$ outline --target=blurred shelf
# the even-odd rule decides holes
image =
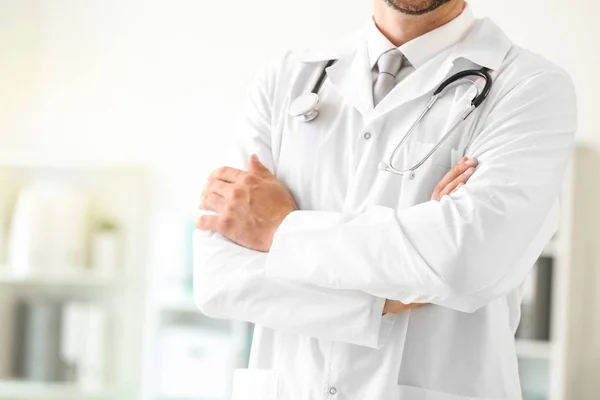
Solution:
[[[516,349],[518,357],[524,359],[550,360],[552,356],[552,343],[548,341],[538,341],[532,340],[516,339]]]
[[[227,400],[226,398],[222,397],[174,397],[162,396],[161,396],[154,397],[154,400]]]
[[[149,168],[153,164],[148,160],[140,159],[118,158],[114,159],[98,158],[75,158],[67,159],[63,157],[51,157],[42,153],[37,154],[28,152],[22,153],[11,151],[11,153],[4,153],[0,152],[0,168],[87,168],[98,169],[113,168]]]
[[[123,280],[119,280],[112,278],[104,278],[95,276],[91,274],[88,275],[84,274],[57,276],[33,276],[18,278],[4,273],[0,275],[0,285],[27,286],[67,287],[86,288],[97,288],[112,287],[117,285],[123,283]],[[8,268],[1,268],[5,270]]]
[[[0,399],[11,400],[82,400],[101,400],[114,398],[114,393],[107,391],[89,392],[83,391],[77,385],[68,383],[51,383],[37,382],[15,381],[0,381]]]
[[[585,134],[576,134],[575,137],[575,141],[577,144],[590,145],[600,145],[600,139],[597,135]]]
[[[200,311],[196,305],[193,298],[182,297],[178,299],[164,299],[159,301],[159,308],[162,312],[181,313],[195,313],[200,314]]]
[[[157,396],[152,399],[157,400],[227,400],[226,398],[216,397],[205,397],[191,397],[187,398],[177,397],[161,396]]]

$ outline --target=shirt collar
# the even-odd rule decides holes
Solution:
[[[499,68],[513,45],[511,41],[497,25],[487,18],[474,20],[468,4],[462,14],[451,22],[410,42],[399,48],[403,50],[409,47],[407,54],[411,62],[421,65],[415,58],[411,56],[410,47],[414,46],[419,47],[422,39],[433,35],[437,36],[439,31],[443,33],[447,26],[452,26],[457,22],[461,25],[459,18],[471,19],[471,23],[464,23],[470,27],[465,28],[462,34],[449,43],[450,49],[435,46],[442,53],[433,54],[425,62],[444,59],[453,62],[461,57],[480,66],[495,70]],[[384,37],[375,26],[373,20],[369,18],[369,24],[365,24],[363,28],[342,42],[334,42],[314,48],[297,51],[292,53],[292,57],[303,63],[322,62],[329,60],[341,60],[352,56],[360,48],[364,48],[364,66],[371,70],[377,60],[373,60],[373,65],[369,67],[370,58],[369,51],[369,38],[375,28],[380,38]],[[439,39],[445,41],[444,35]],[[390,48],[394,45],[388,41]]]
[[[404,56],[413,67],[418,68],[436,55],[449,48],[464,39],[476,20],[468,3],[461,14],[450,22],[410,41],[404,44],[398,48]],[[383,53],[396,47],[380,32],[372,18],[371,19],[367,31],[367,41],[369,60],[372,69],[375,66],[379,58]]]

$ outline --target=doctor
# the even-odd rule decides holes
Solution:
[[[195,238],[195,297],[200,310],[209,316],[255,322],[256,327],[248,376],[234,390],[237,397],[286,400],[513,400],[521,398],[514,339],[521,312],[518,289],[558,226],[557,200],[573,142],[576,120],[575,96],[571,80],[563,70],[535,54],[514,45],[490,19],[475,19],[464,0],[374,0],[374,14],[365,28],[344,45],[286,53],[266,64],[252,87],[237,132],[237,154],[229,165],[213,171],[204,189],[200,209],[215,212],[199,216]],[[388,158],[442,81],[458,71],[488,67],[494,83],[488,99],[416,172],[414,180],[379,170],[377,165]],[[430,152],[476,94],[473,85],[458,85],[443,96],[394,158],[396,168],[409,168]],[[320,116],[310,124],[288,115],[289,102],[311,89],[328,60],[333,60],[319,94],[322,104]]]

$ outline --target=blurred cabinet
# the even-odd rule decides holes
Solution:
[[[100,399],[130,400],[140,397],[142,342],[144,319],[145,285],[148,261],[147,253],[152,204],[150,172],[142,166],[51,162],[14,159],[0,161],[0,214],[0,236],[2,250],[0,258],[0,355],[0,399]],[[81,199],[56,213],[56,207],[43,196],[35,207],[23,207],[23,193],[37,184],[59,192],[67,187]],[[94,238],[99,226],[105,227],[109,219],[120,251],[94,247]],[[102,262],[117,264],[108,269],[98,270],[94,263],[97,250],[104,252]]]
[[[146,166],[90,161],[70,162],[37,158],[0,157],[0,327],[0,399],[23,400],[43,399],[68,400],[106,399],[113,400],[194,399],[227,400],[230,396],[233,369],[247,366],[253,326],[248,323],[209,319],[200,314],[194,303],[192,289],[192,233],[195,222],[188,203],[180,204],[179,199],[192,199],[193,193],[178,194],[173,186],[171,171],[165,173]],[[56,217],[54,207],[41,201],[40,211],[26,212],[27,218],[15,218],[23,191],[40,183],[55,185],[78,193],[85,205],[85,217],[70,215],[68,206]],[[51,268],[43,262],[58,248],[68,249],[56,257]],[[15,224],[22,224],[20,244],[14,246]],[[14,257],[15,248],[18,252],[34,252],[36,257]],[[67,245],[69,233],[77,232],[77,244]],[[107,231],[115,234],[116,244],[107,245]],[[102,232],[100,246],[93,245],[99,228]],[[13,266],[14,260],[27,260],[18,269]],[[82,256],[70,257],[72,247]],[[75,222],[83,226],[76,229],[68,227]],[[30,260],[37,260],[35,267],[29,267]],[[32,239],[41,237],[42,246]]]
[[[201,314],[195,304],[193,296],[193,269],[192,234],[195,227],[195,215],[189,211],[196,208],[195,201],[199,196],[202,184],[190,184],[185,187],[173,180],[170,172],[161,171],[155,182],[156,200],[156,212],[154,216],[151,241],[152,267],[148,275],[148,295],[146,301],[146,315],[143,369],[142,400],[229,400],[234,368],[247,367],[253,326],[245,322],[211,319]],[[197,178],[191,177],[190,182]]]
[[[565,184],[561,202],[561,222],[559,230],[553,241],[545,251],[525,286],[522,325],[526,338],[519,338],[518,332],[516,342],[524,400],[597,400],[600,395],[600,383],[598,379],[600,368],[600,297],[598,289],[600,282],[600,194],[600,143],[593,140],[580,140],[576,146]],[[535,299],[529,298],[531,309],[527,309],[527,284],[531,285],[537,294]],[[548,328],[549,337],[545,338],[539,328],[540,322]],[[531,305],[544,299],[548,304]]]
[[[560,302],[556,309],[556,320],[553,327],[558,348],[554,354],[556,363],[553,369],[552,381],[553,395],[552,399],[567,400],[573,399],[594,400],[600,398],[600,312],[600,247],[600,140],[591,138],[580,140],[572,162],[571,181],[569,187],[569,199],[565,204],[565,216],[564,221],[566,237],[562,244],[560,275],[556,278],[560,289],[555,301]]]

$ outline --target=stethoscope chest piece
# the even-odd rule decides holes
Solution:
[[[304,122],[309,122],[315,119],[319,115],[319,111],[320,103],[319,96],[315,93],[307,93],[293,100],[290,105],[288,112],[290,116],[300,118]]]
[[[393,174],[405,176],[404,177],[409,180],[414,180],[416,176],[415,170],[398,171],[392,168],[389,163],[383,162],[383,161],[378,164],[378,170],[382,172],[389,172]]]

